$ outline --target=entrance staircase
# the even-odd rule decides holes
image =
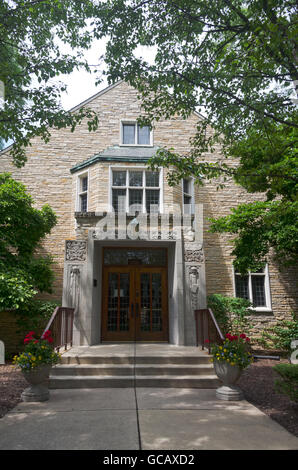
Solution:
[[[87,347],[77,347],[62,355],[62,363],[54,367],[51,372],[49,385],[51,389],[93,388],[140,387],[154,387],[193,388],[216,388],[221,384],[214,374],[213,366],[209,355],[198,348],[192,347],[174,346],[167,344],[154,344],[121,344],[102,345]]]

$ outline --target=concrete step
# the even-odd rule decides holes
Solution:
[[[56,376],[61,376],[65,375],[70,376],[130,376],[136,374],[136,376],[145,376],[182,375],[204,375],[213,374],[213,366],[210,364],[186,365],[176,364],[136,364],[136,366],[132,365],[98,364],[76,365],[78,364],[70,365],[61,364],[52,369],[52,374]]]
[[[211,356],[207,355],[189,356],[136,356],[138,357],[130,356],[84,356],[80,356],[62,355],[62,365],[71,365],[75,364],[79,365],[106,364],[120,364],[124,365],[143,364],[184,364],[189,365],[210,364],[210,360]]]
[[[195,376],[191,375],[177,376],[170,375],[152,376],[100,376],[54,376],[50,377],[49,389],[63,389],[86,388],[120,388],[145,387],[174,388],[202,388],[211,389],[216,388],[221,384],[216,375],[207,375]]]

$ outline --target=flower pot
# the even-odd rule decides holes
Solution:
[[[243,399],[243,394],[240,388],[235,385],[241,374],[242,370],[239,366],[235,365],[231,365],[230,363],[222,361],[218,361],[214,360],[214,368],[215,372],[219,379],[223,382],[223,386],[219,387],[216,391],[217,398],[224,400],[233,400],[237,401]]]
[[[25,389],[21,396],[22,400],[26,402],[40,402],[45,401],[49,399],[48,381],[51,365],[46,364],[33,369],[26,371],[22,371],[23,375],[26,380],[30,385],[29,387]]]

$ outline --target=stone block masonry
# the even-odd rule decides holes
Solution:
[[[72,134],[69,129],[51,130],[51,140],[47,145],[38,138],[32,139],[32,145],[27,151],[28,161],[22,169],[12,166],[9,150],[1,152],[0,172],[9,171],[15,179],[24,183],[35,202],[36,207],[40,208],[45,204],[49,204],[58,215],[58,224],[44,240],[42,249],[44,253],[50,253],[56,261],[54,291],[52,298],[61,299],[62,293],[65,252],[65,240],[70,240],[87,238],[87,233],[76,233],[76,221],[74,215],[76,209],[77,175],[70,172],[71,168],[112,146],[120,146],[120,120],[135,120],[143,112],[135,90],[123,81],[96,95],[86,106],[98,113],[99,125],[97,131],[89,133],[86,122],[79,125]],[[217,190],[217,180],[195,189],[195,202],[204,206],[203,243],[205,261],[207,294],[218,293],[234,295],[231,249],[231,237],[209,233],[209,218],[228,214],[231,207],[235,207],[240,203],[261,199],[264,195],[250,195],[230,180],[223,189]],[[255,319],[256,328],[260,328],[265,324],[275,323],[278,319],[288,317],[297,307],[297,287],[295,283],[297,272],[294,268],[279,271],[277,266],[271,261],[269,268],[272,308],[272,314],[257,315]],[[173,148],[175,152],[188,153],[191,149],[190,140],[195,134],[198,115],[192,114],[186,121],[178,117],[156,123],[153,132],[154,146]],[[105,211],[109,195],[109,162],[98,162],[88,168],[89,176],[88,211]],[[163,186],[164,204],[170,208],[176,204],[182,205],[182,186],[171,188],[167,183],[167,171],[164,169]],[[222,158],[219,148],[217,153],[205,156],[206,161],[213,161]]]

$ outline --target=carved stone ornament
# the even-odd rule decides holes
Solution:
[[[202,263],[204,260],[204,256],[202,248],[197,250],[186,250],[185,253],[185,262],[189,262]]]
[[[190,291],[191,305],[192,310],[196,310],[198,308],[199,282],[199,268],[195,266],[191,266],[188,270],[189,282]]]
[[[66,241],[66,253],[65,257],[66,261],[85,261],[87,256],[87,243],[86,241],[74,240],[70,240]]]

